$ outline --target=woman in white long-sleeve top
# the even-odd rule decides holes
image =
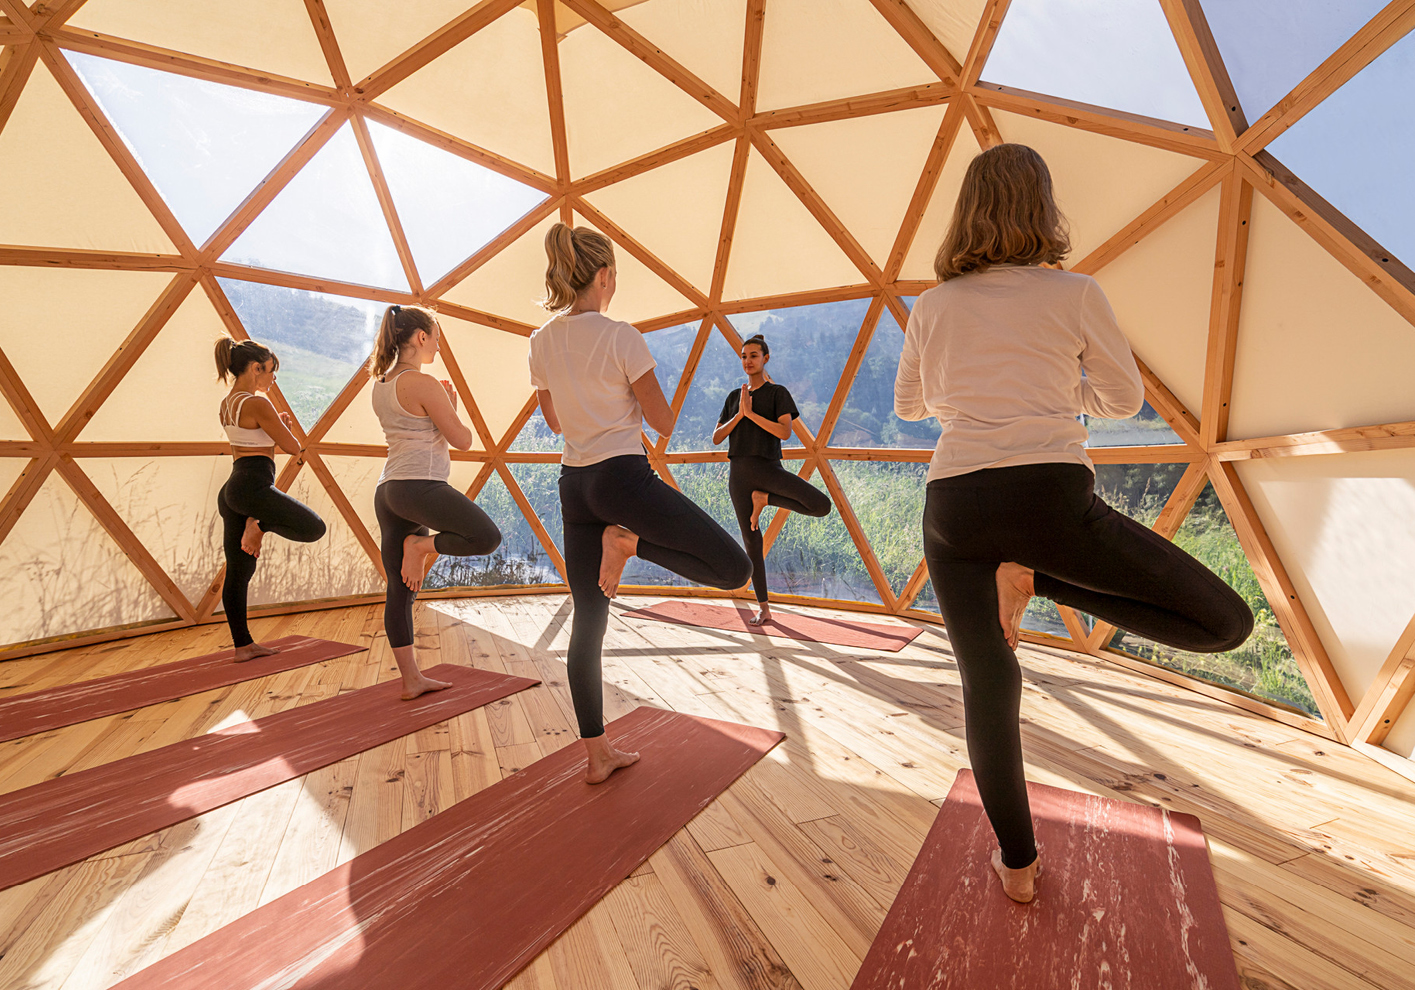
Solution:
[[[923,525],[925,557],[963,680],[969,754],[981,797],[1000,844],[992,862],[1010,898],[1030,902],[1039,865],[1026,794],[1019,723],[1021,673],[1015,654],[1022,616],[1034,593],[1078,609],[1153,640],[1193,652],[1221,652],[1240,645],[1252,631],[1253,616],[1243,599],[1191,555],[1105,504],[1093,491],[1094,475],[1078,413],[1120,419],[1139,413],[1145,396],[1139,370],[1100,286],[1091,277],[1042,266],[1062,261],[1070,247],[1045,162],[1027,146],[1004,143],[978,155],[968,169],[947,235],[934,263],[941,284],[920,295],[910,315],[895,388],[895,412],[906,421],[937,417],[942,431],[930,465]]]

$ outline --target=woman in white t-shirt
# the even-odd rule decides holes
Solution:
[[[529,371],[548,427],[565,438],[560,481],[566,570],[575,610],[566,664],[572,699],[589,762],[587,781],[597,783],[638,759],[638,754],[618,751],[603,734],[601,652],[610,599],[615,595],[626,561],[637,555],[699,584],[728,589],[742,587],[751,575],[751,561],[732,537],[696,504],[657,477],[650,467],[641,441],[643,421],[664,437],[672,431],[673,415],[654,372],[656,362],[636,328],[603,315],[616,289],[613,245],[595,230],[556,224],[547,235],[546,308],[557,314],[530,337]]]
[[[1023,614],[1034,592],[1161,643],[1199,653],[1233,649],[1250,635],[1254,618],[1244,600],[1196,559],[1098,499],[1080,414],[1126,419],[1142,409],[1144,389],[1132,352],[1099,285],[1090,277],[1053,268],[1071,249],[1044,160],[1028,146],[1003,143],[978,155],[968,167],[949,231],[934,262],[940,284],[920,295],[909,317],[895,388],[895,412],[906,421],[937,417],[942,431],[930,466],[923,522],[924,553],[963,682],[968,750],[982,802],[1000,842],[992,863],[1009,898],[1030,902],[1039,865],[1025,786],[1019,719],[1022,678],[1015,653]]]

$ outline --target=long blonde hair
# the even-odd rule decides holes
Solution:
[[[379,378],[397,363],[402,349],[417,332],[422,331],[433,334],[438,328],[434,312],[419,306],[390,305],[386,310],[380,325],[373,352],[368,363],[368,375],[373,378]]]
[[[970,162],[960,190],[950,227],[937,253],[933,268],[941,282],[998,264],[1056,264],[1065,258],[1071,249],[1066,222],[1055,202],[1050,172],[1041,156],[1031,147],[1007,142],[983,151]]]
[[[563,223],[555,223],[547,233],[544,243],[548,261],[545,279],[546,296],[542,304],[550,312],[561,313],[571,308],[580,292],[590,285],[601,269],[615,266],[613,245],[605,235],[596,230],[586,227],[571,228]]]

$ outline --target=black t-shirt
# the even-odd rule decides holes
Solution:
[[[782,456],[782,441],[749,419],[744,418],[729,435],[729,458],[740,456],[755,456],[779,460]],[[778,384],[769,382],[751,392],[753,413],[775,423],[780,417],[789,413],[794,420],[800,415],[788,389]],[[719,421],[719,426],[737,416],[740,404],[740,387],[728,392]]]

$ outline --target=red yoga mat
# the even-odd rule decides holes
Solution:
[[[918,628],[786,614],[774,611],[772,619],[760,626],[748,624],[751,612],[737,607],[712,605],[686,600],[673,600],[624,613],[625,617],[638,617],[680,624],[858,648],[897,652],[914,640],[922,630]]]
[[[364,647],[304,636],[289,636],[267,643],[281,652],[236,664],[233,649],[49,689],[41,690],[0,700],[0,742],[189,696],[362,651]]]
[[[0,796],[0,890],[22,883],[127,842],[194,817],[368,749],[451,718],[539,683],[529,679],[451,665],[440,665],[425,671],[430,677],[453,682],[453,687],[406,702],[400,699],[401,681],[391,681],[289,710],[51,780]]]
[[[1032,904],[1019,905],[1006,898],[988,860],[997,842],[981,806],[972,772],[961,770],[851,989],[894,990],[901,987],[935,990],[1052,990],[1101,986],[1121,990],[1239,990],[1240,985],[1201,826],[1195,816],[1028,783],[1027,787],[1043,869]]]
[[[641,707],[607,727],[617,746],[641,753],[642,760],[599,785],[585,784],[583,747],[572,745],[483,790],[327,874],[182,949],[117,985],[125,990],[233,990],[262,987],[380,990],[497,990],[783,738],[783,733]]]

